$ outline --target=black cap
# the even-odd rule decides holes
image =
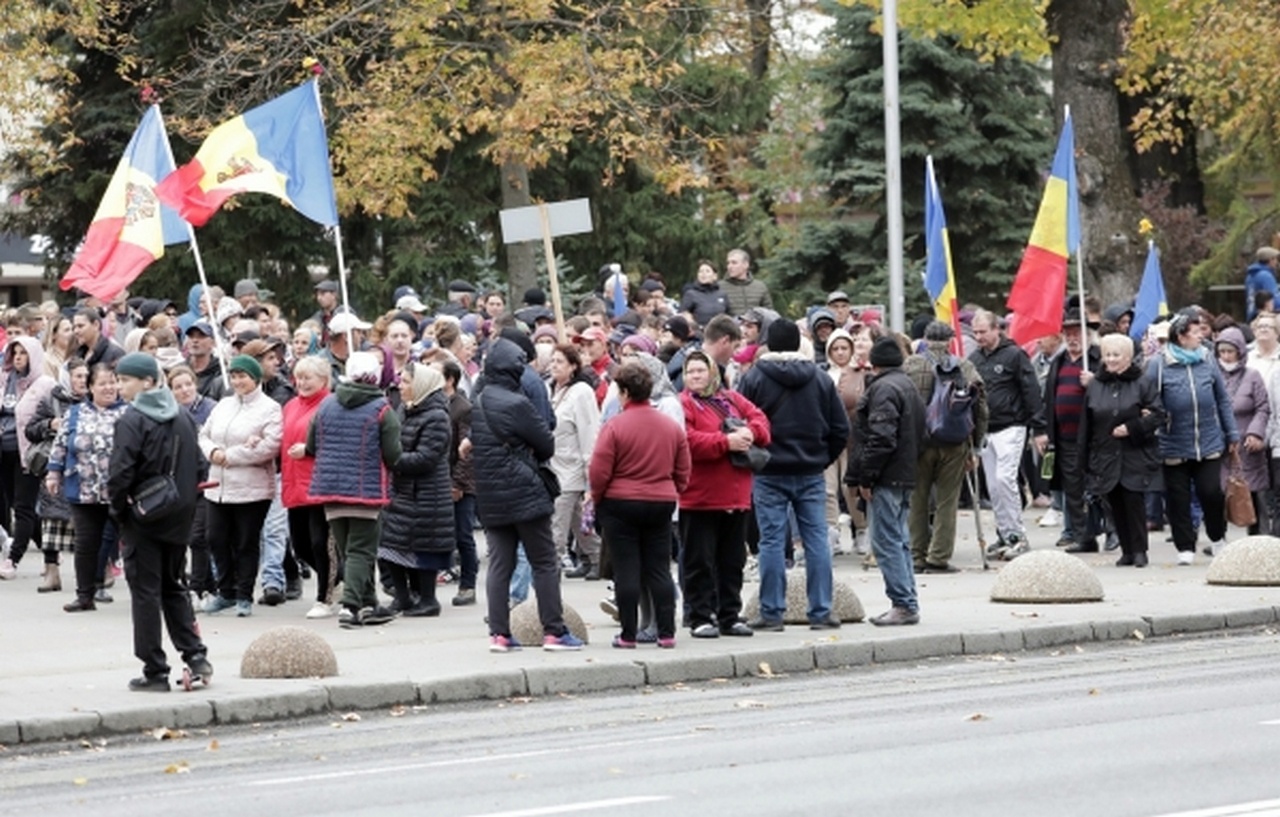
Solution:
[[[452,293],[471,293],[473,294],[477,292],[475,286],[463,280],[455,279],[448,284],[448,291]]]
[[[676,315],[669,319],[663,327],[674,336],[682,341],[688,341],[692,334],[691,328],[687,320],[684,317]]]
[[[543,290],[535,287],[526,290],[523,297],[523,303],[529,306],[545,306],[547,301],[547,296]]]
[[[314,286],[314,290],[318,292],[331,292],[335,293],[339,292],[339,285],[337,281],[327,279],[319,282]]]

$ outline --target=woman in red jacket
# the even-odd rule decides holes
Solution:
[[[741,618],[747,516],[752,504],[752,470],[731,464],[730,453],[745,451],[753,444],[763,447],[771,443],[768,418],[746,398],[723,387],[718,366],[699,350],[686,356],[681,399],[692,462],[692,476],[680,499],[680,517],[684,572],[684,597],[693,637],[750,636],[754,633]],[[726,418],[733,418],[728,425],[738,427],[726,432]]]
[[[650,402],[654,379],[643,363],[630,362],[620,366],[613,377],[624,410],[602,427],[591,459],[589,477],[592,496],[611,554],[621,632],[613,641],[613,647],[630,649],[636,646],[637,607],[642,589],[652,596],[658,632],[658,647],[675,647],[675,590],[670,568],[670,520],[680,493],[686,488],[690,473],[690,454],[683,430],[677,422],[657,411]]]
[[[297,361],[293,372],[297,394],[282,408],[282,436],[281,449],[286,455],[281,458],[281,500],[288,513],[290,537],[297,557],[314,569],[317,581],[316,601],[306,615],[308,619],[326,618],[335,615],[335,609],[329,602],[331,564],[328,546],[329,529],[322,506],[307,499],[315,462],[315,457],[305,456],[296,459],[288,453],[295,444],[304,448],[311,422],[320,404],[330,391],[331,366],[319,356],[306,356]]]

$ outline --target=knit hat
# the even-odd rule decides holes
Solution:
[[[556,326],[552,325],[544,325],[537,328],[532,334],[532,340],[536,345],[542,338],[550,338],[553,343],[559,343],[559,335]]]
[[[634,348],[638,351],[652,355],[656,355],[657,351],[656,343],[647,335],[639,334],[634,334],[625,338],[620,345],[623,347],[630,347]]]
[[[767,347],[772,352],[793,352],[800,349],[800,330],[795,322],[784,318],[780,318],[770,324],[767,335]]]
[[[898,368],[904,363],[904,356],[900,345],[894,336],[885,336],[876,340],[869,355],[869,361],[872,366],[879,368]]]
[[[670,318],[663,327],[674,336],[683,342],[687,342],[692,337],[692,331],[688,321],[683,317],[678,315]]]
[[[369,352],[352,352],[348,358],[345,368],[345,374],[348,381],[356,383],[362,383],[370,385],[378,385],[382,369],[382,364],[375,355]]]
[[[248,375],[257,383],[261,383],[263,375],[261,367],[257,360],[249,355],[241,354],[232,358],[228,367],[228,372],[234,372],[239,371]]]
[[[139,352],[135,352],[123,356],[116,364],[116,374],[143,379],[150,378],[158,383],[161,379],[161,374],[159,364],[154,356]]]

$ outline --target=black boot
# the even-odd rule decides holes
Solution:
[[[411,571],[411,579],[417,592],[417,602],[402,612],[405,617],[435,617],[440,615],[442,605],[436,600],[437,571],[415,571]]]
[[[592,565],[591,560],[584,555],[579,561],[576,567],[566,570],[563,575],[566,578],[583,578],[588,577],[592,569]],[[596,578],[598,578],[598,569]]]

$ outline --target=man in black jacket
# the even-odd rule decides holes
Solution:
[[[923,403],[913,381],[900,369],[905,359],[896,338],[889,336],[876,340],[868,359],[874,371],[858,404],[852,447],[853,454],[845,481],[856,488],[869,505],[870,541],[892,605],[890,610],[869,620],[877,626],[912,625],[920,621],[908,531],[909,500],[915,483],[919,446],[925,435]]]
[[[811,356],[800,354],[800,332],[795,322],[780,318],[772,323],[767,334],[768,351],[743,377],[738,391],[767,414],[771,426],[770,461],[754,479],[753,500],[759,530],[760,616],[748,623],[754,630],[781,631],[786,607],[786,580],[784,555],[788,525],[788,510],[793,510],[804,548],[810,629],[818,630],[841,626],[831,609],[833,588],[831,552],[827,537],[825,469],[844,452],[849,432],[848,419],[833,380],[817,367]]]
[[[162,644],[161,615],[172,641],[192,675],[208,683],[213,671],[206,657],[207,650],[196,629],[190,599],[182,580],[188,541],[199,495],[197,487],[206,464],[199,448],[194,420],[177,402],[169,389],[156,385],[164,381],[155,358],[138,352],[122,357],[116,366],[122,395],[131,405],[116,423],[108,482],[111,511],[122,527],[124,569],[131,593],[135,656],[143,662],[143,675],[128,682],[131,691],[169,691],[169,667]],[[129,499],[149,478],[170,474],[177,489],[178,501],[158,518],[143,518],[133,511]]]

